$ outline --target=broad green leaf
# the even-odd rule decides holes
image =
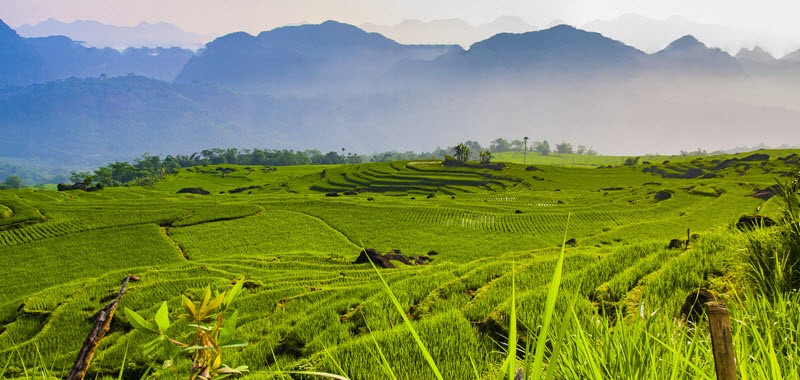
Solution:
[[[160,332],[163,333],[168,329],[170,325],[169,316],[169,312],[166,300],[161,306],[156,313],[154,318]]]
[[[193,352],[201,350],[209,349],[213,349],[215,347],[210,346],[206,346],[194,345],[195,346],[191,346],[183,348],[182,351],[187,352]]]
[[[204,318],[206,313],[207,313],[208,308],[207,307],[209,301],[211,297],[211,291],[210,286],[206,286],[204,290],[203,299],[200,305],[198,312],[197,318],[199,319]]]
[[[244,283],[244,279],[239,279],[234,286],[225,293],[223,304],[226,308],[231,305],[231,304],[240,293],[242,289]]]
[[[197,318],[197,311],[195,306],[193,302],[187,297],[182,295],[182,304],[184,308],[185,308],[192,318],[196,320]]]
[[[243,347],[247,346],[247,342],[242,340],[233,340],[220,345],[220,348],[228,348],[239,347]]]
[[[211,326],[205,326],[197,324],[190,324],[187,326],[198,328],[205,331],[213,331],[215,327],[213,325]]]
[[[214,299],[210,301],[206,308],[207,308],[207,312],[211,312],[215,310],[221,306],[224,300],[225,295],[226,294],[222,293],[217,295]]]
[[[224,341],[228,340],[235,330],[238,320],[238,310],[235,310],[232,314],[224,319],[220,330],[219,337],[219,341]]]
[[[216,370],[217,373],[224,374],[240,374],[243,372],[248,372],[248,366],[239,366],[235,368],[231,368],[226,365],[222,365],[219,369]]]
[[[146,343],[142,346],[142,351],[144,355],[148,355],[157,349],[159,345],[163,342],[164,339],[163,336],[159,335],[152,340]]]
[[[136,330],[146,334],[158,334],[158,328],[151,323],[147,321],[140,315],[136,312],[126,307],[125,309],[125,313],[128,318],[130,323]]]

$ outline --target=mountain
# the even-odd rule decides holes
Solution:
[[[467,51],[445,54],[430,62],[419,62],[396,67],[387,76],[395,78],[400,86],[420,86],[430,88],[445,86],[467,86],[472,83],[502,81],[514,83],[556,82],[564,80],[577,81],[592,77],[607,75],[628,75],[642,70],[646,54],[634,48],[596,33],[588,32],[566,25],[560,25],[544,30],[517,34],[501,33],[472,45]]]
[[[361,25],[361,28],[367,31],[379,33],[396,41],[406,44],[456,44],[466,47],[497,34],[502,33],[522,33],[537,29],[517,16],[503,16],[489,23],[474,26],[460,19],[454,19],[434,20],[427,22],[412,19],[403,21],[393,26],[378,25],[369,23]]]
[[[519,34],[501,33],[471,46],[461,57],[472,65],[491,66],[498,68],[532,68],[545,70],[574,71],[597,70],[624,68],[634,65],[644,57],[644,53],[620,42],[605,37],[598,33],[588,32],[566,25],[560,25],[544,30]]]
[[[662,50],[652,55],[652,62],[656,68],[678,74],[701,75],[739,75],[744,73],[740,64],[728,54],[717,48],[709,48],[692,36],[688,35],[675,40]]]
[[[73,78],[34,86],[0,89],[0,129],[4,137],[0,141],[0,151],[11,157],[42,157],[66,163],[106,161],[123,157],[130,158],[142,153],[142,149],[161,152],[173,150],[177,147],[207,146],[223,136],[236,133],[236,128],[211,116],[199,103],[187,97],[181,89],[166,82],[135,76],[124,76],[110,79],[89,78],[85,79]]]
[[[22,85],[35,82],[40,81],[48,77],[48,71],[47,66],[41,56],[29,45],[17,33],[0,19],[0,86],[7,85]]]
[[[792,52],[784,56],[779,60],[786,62],[800,62],[800,49],[796,51]]]
[[[24,85],[74,77],[120,76],[131,73],[164,80],[172,81],[193,54],[190,50],[179,48],[130,48],[120,51],[110,48],[97,48],[87,47],[65,36],[55,36],[31,38],[22,38],[13,30],[0,20],[0,85]]]
[[[26,24],[18,27],[16,32],[25,37],[46,37],[60,35],[67,36],[76,41],[80,41],[85,46],[104,48],[109,47],[121,50],[131,47],[181,47],[191,49],[198,49],[213,38],[213,35],[204,35],[185,31],[171,24],[165,23],[157,23],[153,24],[142,22],[135,26],[116,26],[88,20],[80,20],[68,23],[51,18],[34,25]]]
[[[297,94],[307,92],[352,92],[371,91],[376,79],[382,75],[393,65],[405,60],[429,60],[451,51],[462,49],[452,46],[416,46],[402,45],[379,34],[366,32],[354,26],[331,21],[316,25],[288,26],[261,33],[255,36],[242,32],[226,35],[211,42],[188,62],[176,79],[178,83],[206,82],[252,92]]]
[[[767,64],[774,64],[778,61],[770,54],[757,46],[752,49],[748,49],[744,48],[739,51],[734,57],[738,61],[744,63]]]
[[[763,72],[745,74],[736,59],[689,36],[679,38],[657,53],[649,54],[605,36],[563,25],[535,32],[498,34],[469,47],[405,45],[347,24],[328,23],[280,28],[258,34],[234,33],[218,38],[190,58],[175,81],[161,81],[134,75],[96,77],[97,69],[115,67],[114,49],[86,48],[66,37],[23,39],[9,29],[0,29],[0,52],[20,51],[2,61],[4,78],[23,77],[28,69],[37,67],[52,77],[76,73],[73,78],[20,87],[0,87],[0,153],[20,159],[48,158],[61,162],[76,161],[103,164],[113,160],[128,160],[142,153],[188,153],[212,147],[312,149],[372,152],[387,150],[429,150],[465,139],[486,142],[501,136],[532,136],[533,140],[566,141],[590,146],[605,153],[623,154],[749,145],[760,142],[777,145],[800,137],[795,121],[800,119],[800,107],[794,99],[800,78],[788,64],[764,65]],[[143,59],[164,51],[133,49]]]
[[[26,39],[26,43],[33,47],[49,68],[49,79],[62,79],[72,77],[79,77],[118,76],[133,73],[147,77],[169,81],[173,80],[193,54],[190,50],[179,48],[128,48],[121,52],[111,48],[87,48],[65,36],[52,36],[50,37],[30,38]]]
[[[673,41],[688,34],[695,36],[715,46],[733,46],[731,41],[740,41],[747,40],[747,36],[739,36],[735,30],[717,25],[698,23],[680,16],[673,16],[666,19],[656,20],[641,15],[628,13],[611,20],[594,20],[583,25],[582,29],[598,32],[610,38],[622,41],[650,53],[659,51]]]

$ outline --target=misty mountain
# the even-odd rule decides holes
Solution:
[[[741,63],[768,64],[774,64],[778,62],[771,54],[765,51],[757,46],[752,49],[743,48],[733,57]]]
[[[320,24],[282,27],[253,36],[243,32],[226,35],[211,42],[188,62],[176,79],[178,83],[205,82],[222,85],[245,91],[278,94],[291,94],[329,92],[374,92],[375,81],[391,67],[401,61],[430,60],[452,51],[461,51],[461,47],[440,45],[403,45],[376,33],[368,33],[351,25],[330,21]]]
[[[459,62],[455,64],[479,71],[490,70],[510,70],[514,71],[533,70],[540,70],[551,74],[555,71],[572,75],[587,71],[628,70],[639,64],[646,54],[622,43],[605,37],[598,33],[588,32],[566,25],[560,25],[545,30],[518,34],[502,33],[472,45],[469,50],[457,56],[444,57],[440,60],[449,64]]]
[[[49,72],[48,80],[62,79],[72,77],[120,76],[130,73],[168,81],[173,80],[193,54],[190,50],[178,48],[130,48],[120,51],[110,48],[87,48],[65,36],[50,36],[52,37],[29,38],[25,41],[32,46],[47,65]]]
[[[74,77],[90,77],[126,75],[130,73],[165,80],[173,80],[193,54],[190,50],[178,48],[128,48],[123,51],[107,48],[102,49],[86,47],[66,36],[56,36],[32,38],[22,38],[0,20],[0,55],[5,55],[0,62],[0,85],[24,85]]]
[[[798,50],[788,54],[781,58],[781,61],[790,62],[800,62],[800,50]]]
[[[204,35],[185,31],[171,24],[161,22],[153,24],[142,22],[135,26],[116,26],[88,20],[80,20],[68,23],[51,18],[34,25],[23,24],[15,29],[23,37],[35,37],[66,36],[86,46],[102,48],[107,47],[123,50],[132,47],[181,47],[194,50],[199,48],[215,37],[211,35]]]
[[[543,30],[518,34],[502,33],[472,45],[467,51],[444,55],[430,62],[422,62],[396,67],[389,76],[399,78],[398,83],[414,86],[449,86],[455,83],[469,83],[474,81],[493,82],[527,83],[531,85],[546,83],[580,82],[599,79],[610,80],[624,80],[642,76],[695,76],[700,75],[717,76],[744,75],[743,70],[737,60],[719,49],[709,48],[691,36],[685,36],[672,42],[664,49],[654,54],[647,54],[633,47],[595,32],[589,32],[566,25],[559,25]]]
[[[171,151],[177,146],[192,146],[196,140],[208,144],[215,138],[236,133],[235,127],[221,120],[212,119],[199,103],[187,98],[180,89],[166,82],[134,76],[126,76],[108,79],[89,78],[81,79],[75,78],[38,85],[0,89],[0,127],[3,137],[0,141],[0,151],[11,157],[42,157],[68,162],[107,160],[121,155],[129,158],[142,153],[142,149],[157,151]]]
[[[22,87],[0,87],[0,149],[5,156],[100,163],[129,159],[141,153],[189,153],[211,147],[298,149],[313,148],[367,153],[388,150],[429,150],[467,139],[487,142],[498,137],[529,136],[534,140],[565,141],[591,146],[604,153],[632,154],[620,147],[634,147],[635,153],[691,150],[701,147],[711,150],[762,143],[777,145],[800,138],[796,123],[800,116],[800,108],[795,99],[800,80],[797,71],[773,71],[786,65],[764,65],[767,74],[744,74],[738,61],[720,50],[707,47],[692,37],[680,38],[658,53],[648,54],[605,36],[563,25],[536,32],[497,35],[477,43],[468,50],[450,46],[408,46],[346,24],[330,23],[280,28],[254,36],[240,32],[218,38],[190,59],[174,83],[132,75],[102,78],[67,79]],[[61,37],[42,40],[54,45],[38,53],[28,41],[6,30],[2,46],[21,50],[20,57],[32,60],[45,55],[68,57],[77,44]],[[4,77],[20,76],[19,72],[3,71]],[[104,49],[82,51],[103,56]]]
[[[653,19],[637,14],[628,13],[611,20],[594,20],[583,25],[582,29],[599,32],[605,36],[628,43],[646,52],[653,53],[664,49],[667,45],[685,35],[691,35],[714,46],[730,48],[739,48],[732,43],[736,41],[748,41],[747,36],[738,35],[735,30],[717,25],[698,23],[680,16],[675,16],[660,20]]]
[[[745,73],[736,59],[718,48],[710,48],[692,36],[688,35],[674,41],[662,50],[652,55],[652,62],[656,68],[678,74],[701,75],[740,75]]]
[[[12,29],[0,20],[0,86],[7,85],[23,85],[39,81],[48,76],[48,71],[47,66],[41,56],[29,45]]]
[[[408,44],[456,44],[466,47],[500,33],[523,33],[537,29],[517,16],[502,16],[489,23],[474,26],[460,19],[433,20],[428,22],[417,20],[405,20],[393,26],[378,25],[368,23],[360,26],[366,31],[379,33],[398,42]]]

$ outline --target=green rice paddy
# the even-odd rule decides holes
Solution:
[[[246,290],[234,304],[240,315],[235,337],[249,342],[246,347],[226,354],[226,364],[250,366],[249,379],[282,378],[278,371],[316,370],[343,374],[352,379],[387,378],[379,356],[383,354],[399,379],[429,379],[432,373],[370,264],[353,264],[363,247],[431,258],[428,264],[380,270],[445,377],[451,379],[496,378],[508,335],[512,282],[518,325],[523,341],[536,334],[565,230],[568,239],[562,284],[555,310],[556,324],[569,319],[574,336],[586,335],[546,361],[559,364],[556,378],[588,378],[592,367],[566,364],[594,344],[607,378],[658,378],[665,374],[683,373],[679,378],[714,376],[708,339],[690,337],[674,322],[687,293],[702,286],[722,290],[735,271],[739,232],[732,226],[741,215],[760,213],[774,217],[781,211],[777,200],[753,196],[796,170],[797,151],[757,151],[770,157],[756,160],[745,154],[642,163],[623,167],[618,157],[594,157],[571,165],[569,156],[560,162],[510,163],[502,170],[442,166],[440,162],[402,162],[272,168],[210,165],[184,169],[150,187],[118,187],[96,191],[0,190],[0,335],[0,377],[24,378],[44,362],[57,377],[70,367],[98,312],[116,293],[124,276],[138,275],[120,304],[152,318],[161,302],[167,301],[176,318],[181,294],[196,299],[207,284],[222,290],[244,278]],[[125,376],[138,379],[152,361],[137,349],[145,339],[134,332],[124,313],[119,312],[90,369],[90,375],[116,377],[125,356]],[[616,333],[630,346],[614,346],[596,322],[609,307],[619,309]],[[795,348],[782,360],[771,364],[785,378],[796,379]],[[784,312],[781,321],[796,333],[784,339],[797,339],[797,310]],[[666,248],[671,239],[687,240],[687,229],[693,236],[687,250]],[[775,370],[744,357],[754,374]],[[176,193],[189,186],[206,189],[210,195]],[[748,305],[731,302],[733,312],[747,313]],[[678,339],[665,345],[655,339],[669,333]],[[760,344],[742,336],[735,341],[742,347]],[[694,359],[695,365],[670,357]],[[688,348],[682,339],[699,342]]]

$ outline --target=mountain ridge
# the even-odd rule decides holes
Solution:
[[[343,23],[329,22],[321,24],[279,28],[253,35],[241,32],[221,36],[190,57],[175,81],[155,80],[135,75],[108,75],[101,79],[96,71],[83,73],[65,63],[81,61],[67,56],[70,50],[103,56],[108,49],[87,48],[64,36],[25,40],[10,29],[0,32],[0,40],[35,53],[33,57],[52,54],[47,60],[64,62],[59,80],[34,85],[0,88],[0,150],[19,157],[84,158],[104,161],[126,159],[141,152],[189,151],[216,145],[289,149],[312,146],[359,151],[398,149],[430,150],[464,136],[487,142],[496,135],[532,135],[538,140],[566,139],[612,153],[625,139],[648,151],[692,149],[687,143],[713,148],[712,142],[722,146],[753,145],[747,138],[760,136],[761,129],[752,127],[768,123],[776,137],[800,139],[794,123],[800,116],[800,107],[794,102],[795,82],[785,81],[800,70],[789,64],[772,77],[771,68],[743,73],[737,59],[692,37],[679,38],[660,52],[649,54],[603,35],[564,25],[534,32],[497,34],[466,49],[456,45],[406,45]],[[131,55],[165,54],[161,50],[132,50]],[[71,71],[84,79],[62,78]],[[777,146],[775,141],[758,139]]]
[[[208,41],[214,38],[214,34],[200,34],[185,31],[175,25],[163,22],[153,23],[141,22],[133,26],[121,26],[106,24],[91,20],[77,20],[70,23],[51,18],[33,25],[24,24],[17,27],[17,32],[23,37],[46,37],[56,35],[64,35],[89,47],[104,48],[108,47],[121,50],[131,47],[180,47],[194,50],[200,48]]]

